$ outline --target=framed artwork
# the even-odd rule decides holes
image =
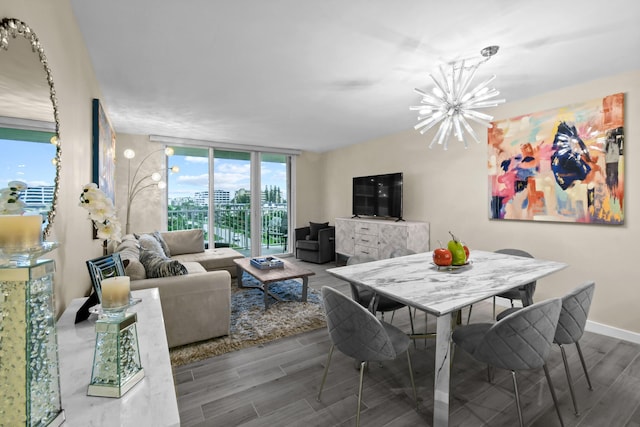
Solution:
[[[92,139],[93,159],[93,172],[92,181],[115,203],[115,171],[116,137],[115,133],[98,99],[93,99],[92,105],[93,117]]]
[[[488,172],[490,195],[490,219],[569,222],[596,224],[624,224],[624,93],[619,93],[581,103],[493,122],[493,127],[488,130]]]

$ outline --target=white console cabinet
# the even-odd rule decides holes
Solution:
[[[373,219],[351,218],[335,218],[335,244],[337,256],[348,257],[354,255],[370,256],[376,259],[388,259],[393,251],[399,249],[411,250],[417,253],[429,251],[429,223],[413,221],[397,221]]]

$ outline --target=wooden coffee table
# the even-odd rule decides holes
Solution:
[[[315,274],[313,271],[299,267],[285,260],[282,260],[284,264],[283,268],[261,269],[255,267],[250,264],[250,258],[240,258],[233,260],[237,267],[237,282],[239,288],[256,288],[262,290],[264,294],[265,311],[269,306],[269,295],[278,301],[283,301],[280,297],[269,292],[269,285],[273,283],[291,279],[302,278],[302,302],[307,302],[308,281],[308,277]],[[242,278],[245,271],[255,278],[261,284],[257,286],[244,286]]]

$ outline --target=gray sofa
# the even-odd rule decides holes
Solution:
[[[187,269],[188,274],[168,277],[148,278],[144,267],[140,261],[140,243],[134,234],[125,235],[114,251],[119,253],[125,265],[125,272],[131,279],[131,290],[154,288],[158,288],[161,302],[167,338],[170,348],[229,334],[231,303],[231,277],[236,275],[236,269],[232,259],[244,257],[241,253],[229,248],[204,249],[204,234],[202,230],[184,230],[160,233],[167,246],[171,259],[179,260]]]

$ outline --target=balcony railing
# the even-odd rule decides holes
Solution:
[[[249,204],[215,204],[214,209],[214,242],[217,247],[228,246],[248,255],[251,247],[250,224],[251,217]],[[261,209],[261,253],[288,253],[288,220],[286,203],[276,205],[264,205]],[[204,229],[205,233],[205,241],[209,241],[209,232],[208,228],[209,214],[207,206],[188,208],[178,208],[170,207],[168,211],[168,230]]]

